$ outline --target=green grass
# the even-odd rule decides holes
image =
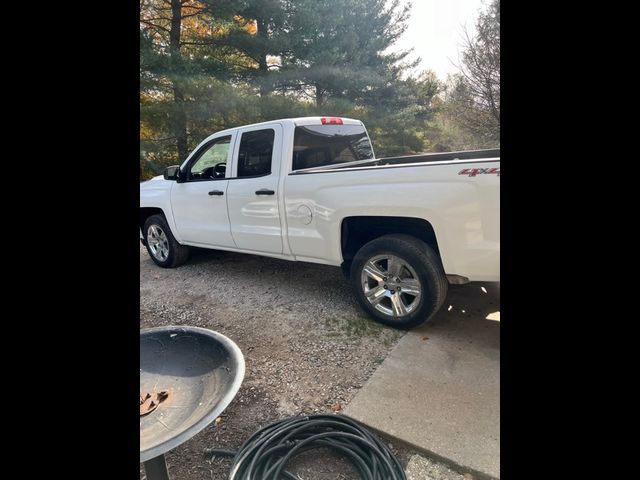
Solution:
[[[331,332],[327,335],[331,337],[336,337],[345,334],[350,337],[378,337],[385,334],[384,342],[385,346],[391,346],[403,333],[380,324],[367,317],[361,316],[348,318],[332,318],[326,320],[326,325],[337,331]]]

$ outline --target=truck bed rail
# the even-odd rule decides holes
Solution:
[[[496,161],[500,159],[500,149],[485,149],[481,150],[474,150],[455,152],[443,152],[412,155],[391,157],[378,158],[349,162],[297,170],[291,173],[293,175],[297,174],[316,173],[349,169],[369,168],[391,166],[403,166],[417,164],[432,164],[463,163],[477,161]]]

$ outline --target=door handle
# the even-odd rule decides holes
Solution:
[[[208,192],[208,194],[211,196],[215,195],[217,196],[221,196],[225,193],[223,191],[217,190],[213,190]]]
[[[274,195],[275,193],[275,191],[266,189],[261,189],[257,191],[254,193],[257,195]]]

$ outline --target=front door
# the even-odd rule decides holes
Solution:
[[[233,140],[234,135],[226,135],[210,140],[198,148],[190,158],[186,164],[181,183],[176,183],[172,186],[171,195],[171,203],[175,222],[180,240],[187,243],[207,246],[236,247],[231,235],[229,217],[227,211],[227,192],[229,182],[226,167],[231,159]]]
[[[238,131],[234,150],[233,179],[229,181],[227,199],[232,235],[238,248],[267,253],[283,253],[281,218],[278,200],[282,194],[279,190],[282,144],[282,127],[277,124],[273,125],[247,128]]]

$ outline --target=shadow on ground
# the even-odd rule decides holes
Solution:
[[[427,323],[415,328],[413,332],[418,333],[443,335],[451,340],[459,339],[470,340],[480,342],[490,349],[500,349],[500,284],[493,282],[473,282],[465,285],[450,285],[448,294],[442,309]]]

